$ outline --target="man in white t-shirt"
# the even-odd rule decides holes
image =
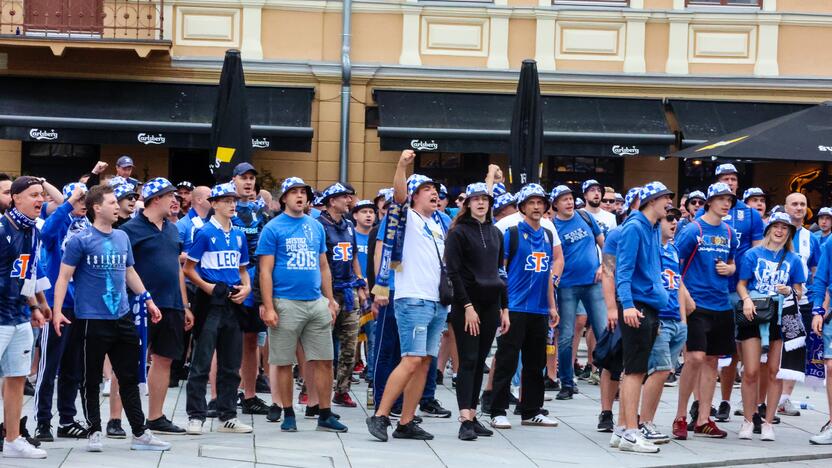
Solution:
[[[444,236],[442,228],[434,219],[439,199],[438,185],[426,176],[414,174],[405,180],[406,170],[416,156],[412,150],[404,150],[400,158],[394,178],[394,198],[396,203],[403,203],[409,199],[409,206],[403,210],[402,216],[406,216],[406,221],[400,268],[395,273],[396,289],[394,307],[399,332],[401,360],[388,379],[383,397],[374,415],[366,419],[369,432],[381,441],[386,441],[390,412],[400,394],[404,393],[402,412],[397,428],[393,433],[394,438],[421,440],[432,440],[433,435],[423,430],[414,420],[415,411],[421,397],[432,358],[437,356],[440,338],[448,313],[447,307],[440,304],[439,291],[440,274],[442,266],[440,260],[444,251]]]
[[[586,203],[585,211],[591,214],[601,229],[604,236],[612,229],[616,227],[617,223],[615,215],[605,210],[601,209],[602,199],[604,195],[604,188],[596,179],[588,179],[582,185],[582,190]],[[610,194],[610,198],[613,199],[612,194]]]

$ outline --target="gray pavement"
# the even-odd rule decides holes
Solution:
[[[429,442],[391,440],[387,443],[378,442],[367,434],[364,418],[371,412],[364,408],[335,408],[350,429],[346,434],[315,432],[315,421],[300,419],[298,433],[281,433],[278,424],[268,423],[263,416],[241,416],[241,420],[254,425],[255,433],[243,435],[212,432],[199,436],[162,436],[173,443],[173,449],[165,454],[129,451],[129,441],[106,440],[104,453],[85,453],[85,442],[63,439],[44,444],[50,458],[39,461],[17,461],[0,459],[0,467],[111,467],[115,468],[158,467],[247,468],[277,466],[306,467],[470,467],[503,466],[521,467],[588,466],[638,467],[643,466],[720,466],[753,465],[823,467],[832,466],[832,446],[811,446],[808,440],[826,420],[825,394],[799,385],[793,397],[800,401],[807,399],[816,409],[804,410],[800,417],[782,417],[782,424],[775,427],[777,442],[745,441],[738,441],[739,417],[720,425],[730,433],[728,439],[716,440],[692,438],[663,445],[660,454],[646,455],[622,453],[608,446],[609,435],[595,431],[599,406],[599,387],[579,383],[580,393],[571,401],[550,401],[545,405],[560,422],[558,428],[536,428],[520,426],[519,416],[509,416],[514,428],[497,432],[493,437],[465,443],[457,439],[456,410],[452,419],[427,419],[423,427],[437,437]],[[184,387],[170,389],[165,406],[165,413],[183,427],[187,421]],[[668,432],[675,412],[677,388],[666,388],[656,417],[659,428]],[[455,394],[447,377],[445,384],[437,389],[437,397],[447,408],[455,410]],[[365,400],[366,383],[354,387],[354,398],[361,405]],[[24,414],[32,412],[32,400],[27,398]],[[739,390],[735,390],[733,404],[739,405]],[[102,415],[108,414],[108,403],[103,401]],[[302,408],[296,405],[296,412],[302,416]],[[259,395],[269,403],[269,395]]]

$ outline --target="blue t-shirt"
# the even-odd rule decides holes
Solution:
[[[363,234],[357,230],[355,230],[356,241],[357,247],[357,253],[358,259],[361,269],[362,276],[366,277],[367,273],[367,262],[368,250],[369,234]]]
[[[119,318],[128,313],[128,299],[126,287],[126,269],[134,265],[133,253],[127,234],[123,231],[117,229],[109,233],[104,233],[91,226],[82,232],[76,235],[67,243],[62,260],[64,264],[75,267],[73,278],[75,288],[75,313],[77,318],[111,320]]]
[[[823,235],[823,232],[819,230],[811,234],[818,239],[821,245],[823,245],[829,238],[831,234]]]
[[[257,255],[271,255],[275,257],[272,274],[273,286],[273,297],[278,298],[308,301],[321,298],[321,277],[319,265],[320,254],[326,253],[327,248],[323,226],[311,216],[305,215],[299,218],[283,213],[270,221],[261,234],[257,249]]]
[[[0,233],[5,239],[0,240],[0,325],[5,326],[22,324],[30,320],[31,315],[27,303],[26,297],[21,295],[24,283],[27,278],[31,281],[36,281],[36,255],[39,241],[37,228],[21,230],[15,228],[7,216],[0,215]]]
[[[738,199],[735,205],[723,219],[726,224],[731,227],[737,238],[738,244],[736,255],[736,263],[739,265],[744,254],[752,247],[752,243],[763,239],[765,226],[761,217],[758,211],[750,207]],[[730,277],[729,284],[729,290],[733,293],[736,289],[736,283],[738,279],[738,274],[736,273]],[[698,220],[704,213],[704,207],[698,210],[696,216]]]
[[[786,252],[782,250],[775,252],[761,246],[757,246],[749,250],[743,258],[740,267],[739,279],[748,281],[747,288],[750,292],[754,291],[760,294],[771,296],[777,294],[775,286],[780,285],[791,286],[798,283],[804,283],[806,279],[800,258],[794,252]]]
[[[663,286],[667,292],[668,300],[666,306],[659,311],[659,318],[680,321],[681,319],[678,296],[681,283],[681,276],[679,268],[679,256],[675,245],[671,242],[667,242],[661,249],[661,273]]]
[[[800,227],[796,232],[793,238],[793,251],[802,261],[804,268],[804,275],[806,279],[806,284],[812,286],[812,269],[818,266],[821,253],[821,244],[818,238],[812,236],[810,231],[804,227]],[[807,294],[803,295],[800,300],[799,304],[806,304],[810,301],[814,300],[813,295],[813,288],[810,287]],[[787,303],[791,300],[787,297],[786,301]]]
[[[245,237],[241,231],[233,228],[226,233],[219,222],[212,218],[209,222],[196,233],[193,244],[187,253],[188,259],[198,263],[197,272],[202,279],[210,283],[222,282],[230,286],[241,284],[239,267],[249,265],[248,249]]]
[[[549,306],[549,300],[550,271],[553,252],[553,247],[542,226],[536,231],[523,220],[518,225],[518,238],[517,249],[510,264],[507,265],[509,310],[515,312],[522,312],[540,314],[548,314]],[[508,261],[510,245],[510,229],[504,233],[504,258]]]
[[[553,220],[560,239],[564,255],[564,268],[559,287],[568,287],[590,285],[595,282],[595,274],[600,264],[597,251],[596,236],[603,234],[600,228],[591,215],[587,215],[589,223],[576,211],[570,220],[562,220],[557,217]]]
[[[182,245],[183,252],[188,252],[193,242],[196,232],[205,225],[206,221],[199,217],[195,210],[191,208],[186,215],[178,221],[176,225]]]
[[[386,229],[387,219],[388,219],[386,215],[381,221],[376,238],[377,241],[381,241],[383,244]],[[391,271],[389,277],[388,282],[390,292],[395,291],[395,275],[393,271]],[[378,272],[375,273],[378,274]]]
[[[697,306],[714,311],[728,311],[732,309],[729,297],[730,277],[719,275],[715,268],[717,260],[728,262],[736,257],[738,242],[733,231],[725,222],[721,222],[719,226],[712,226],[701,219],[697,219],[676,235],[675,242],[680,259],[684,282]],[[691,256],[698,243],[698,246],[689,266],[685,264]]]

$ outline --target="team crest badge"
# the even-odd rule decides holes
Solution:
[[[738,211],[737,214],[737,220],[739,221],[743,221],[744,219],[744,211]]]

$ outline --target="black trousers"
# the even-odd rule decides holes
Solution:
[[[495,372],[492,392],[493,396],[491,413],[492,417],[505,415],[508,407],[511,380],[517,368],[518,358],[522,350],[521,396],[522,419],[529,419],[538,414],[543,405],[544,397],[544,370],[546,363],[546,342],[548,331],[548,314],[536,314],[520,312],[510,312],[510,327],[508,333],[497,338],[498,345],[495,357]]]
[[[82,360],[84,364],[81,388],[83,411],[91,433],[101,430],[99,388],[102,378],[105,356],[109,357],[114,372],[119,381],[121,401],[133,434],[138,437],[145,432],[145,418],[142,409],[138,381],[138,367],[140,351],[139,337],[133,319],[133,314],[129,313],[119,319],[111,320],[76,320],[73,326],[79,326],[83,331]]]
[[[212,358],[215,350],[217,355],[217,402],[216,407],[219,419],[224,422],[237,416],[236,408],[237,390],[240,383],[239,373],[242,355],[242,334],[237,311],[239,306],[226,299],[220,304],[213,300],[202,291],[198,291],[196,301],[196,325],[194,331],[194,342],[186,390],[187,394],[186,410],[189,418],[205,420],[207,412],[206,390]]]
[[[479,393],[482,386],[484,365],[500,322],[500,315],[499,304],[489,301],[483,303],[472,300],[472,304],[479,317],[479,336],[473,336],[465,330],[465,311],[461,306],[454,304],[450,316],[450,321],[454,331],[459,358],[456,392],[459,409],[476,409],[479,401]]]
[[[75,401],[81,382],[83,365],[81,361],[82,335],[82,329],[75,324],[75,316],[72,309],[63,309],[64,315],[73,323],[66,325],[62,328],[62,333],[59,337],[51,326],[46,326],[42,331],[38,383],[36,389],[35,403],[37,408],[37,423],[49,422],[52,420],[53,398],[57,375],[57,405],[60,424],[71,424],[74,420],[77,413]]]

